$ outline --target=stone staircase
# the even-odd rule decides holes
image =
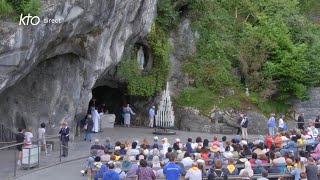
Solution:
[[[219,127],[221,135],[222,134],[235,134],[236,132],[236,128],[230,126],[224,122],[220,123],[219,122]]]

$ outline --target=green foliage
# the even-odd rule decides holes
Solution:
[[[277,114],[285,114],[289,112],[289,111],[292,107],[292,105],[283,103],[273,99],[267,100],[262,99],[259,94],[255,93],[251,93],[249,97],[254,104],[259,108],[259,110],[267,116],[269,116],[271,112],[275,112]],[[290,115],[289,113],[288,115]]]
[[[156,92],[162,90],[164,83],[166,82],[170,67],[168,58],[170,48],[168,40],[166,35],[164,31],[160,27],[156,27],[155,23],[152,23],[151,31],[148,37],[148,41],[151,46],[151,48],[153,55],[153,65],[150,71],[145,74],[141,72],[141,71],[138,67],[137,61],[133,58],[129,58],[129,60],[125,60],[119,67],[118,72],[119,77],[123,80],[127,82],[127,87],[129,95],[140,96],[152,96]]]
[[[1,8],[1,5],[7,6],[7,9],[10,9],[9,13],[13,13],[14,12],[19,18],[21,14],[25,15],[30,14],[31,16],[35,16],[40,14],[41,4],[40,5],[40,0],[1,0],[0,7]],[[3,11],[0,9],[1,15]]]
[[[188,7],[189,11],[187,16],[192,18],[193,29],[199,33],[199,37],[196,42],[197,53],[187,59],[183,66],[183,71],[194,80],[192,86],[182,92],[177,101],[181,105],[197,107],[201,109],[215,105],[220,106],[241,106],[242,102],[254,103],[260,109],[268,114],[272,111],[281,112],[288,110],[289,106],[283,103],[290,98],[306,99],[308,88],[320,84],[320,26],[309,19],[304,14],[318,12],[313,9],[319,9],[320,1],[314,0],[261,0],[257,1],[245,0],[221,0],[217,1],[207,0],[190,0]],[[239,83],[231,73],[234,67],[239,69],[240,76],[246,78],[246,85],[250,90],[250,98],[239,95],[235,97],[225,97],[224,103],[208,102],[196,94],[200,93],[205,97],[211,95],[219,98],[226,88],[239,87]],[[197,97],[192,99],[189,97]]]
[[[157,14],[156,23],[166,32],[172,28],[172,26],[178,17],[178,12],[174,10],[173,4],[173,0],[162,0],[157,3]]]
[[[232,61],[229,61],[234,58],[235,50],[234,42],[227,40],[233,39],[237,28],[234,24],[231,16],[227,10],[221,7],[221,4],[215,1],[204,0],[202,1],[192,1],[191,5],[194,29],[200,33],[200,36],[196,43],[197,47],[197,53],[185,63],[183,69],[187,73],[195,80],[195,85],[206,87],[212,90],[221,90],[223,87],[232,85],[234,82],[233,78],[230,73]]]
[[[192,87],[188,87],[184,89],[183,90],[175,100],[176,104],[179,106],[183,106],[194,107],[198,109],[204,114],[208,114],[213,107],[214,106],[214,102],[218,99],[216,94],[212,91],[206,88],[202,87],[196,88]]]
[[[238,56],[242,72],[247,79],[250,89],[255,89],[264,98],[276,97],[280,101],[286,100],[291,97],[295,97],[299,99],[307,99],[306,94],[308,87],[316,84],[319,80],[319,76],[315,78],[314,74],[319,72],[319,57],[312,56],[309,51],[315,52],[315,47],[317,46],[314,42],[319,40],[319,36],[314,36],[310,31],[312,27],[311,23],[299,13],[298,1],[277,0],[278,4],[273,4],[272,1],[264,1],[257,7],[261,10],[256,15],[259,21],[250,22],[245,24],[245,30],[240,34],[241,38],[239,48]]]
[[[7,3],[6,0],[0,0],[0,18],[4,16],[6,16],[10,15],[13,11],[13,10],[10,4]]]
[[[194,107],[198,109],[199,109],[202,114],[207,115],[214,108],[212,107],[227,108],[232,108],[243,109],[248,108],[242,106],[241,102],[245,97],[246,98],[243,94],[238,93],[238,89],[234,95],[228,95],[222,96],[215,92],[205,87],[185,87],[179,95],[175,100],[175,103],[179,106]]]
[[[34,16],[35,15],[39,15],[40,13],[40,11],[41,5],[39,0],[27,0],[29,1],[25,3],[23,7],[23,14],[30,14]]]

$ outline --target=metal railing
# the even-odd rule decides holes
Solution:
[[[36,164],[37,165],[31,167],[40,167],[40,160],[41,142],[44,139],[35,139],[37,140],[32,140],[32,146],[23,146],[25,143],[26,142],[18,143],[14,143],[14,141],[8,142],[0,142],[3,143],[13,143],[15,144],[8,145],[0,148],[0,150],[9,150],[13,152],[13,162],[14,160],[13,167],[13,177],[16,177],[17,175],[17,170],[18,164],[17,166],[18,156],[18,152],[16,148],[18,145],[22,145],[22,150],[28,149],[28,147],[30,152],[31,150],[32,149],[37,148],[37,153],[36,153],[33,155],[29,152],[28,156],[23,155],[23,150],[20,159],[21,163],[24,158],[28,158],[27,162],[30,163],[31,160],[29,159],[36,157],[31,157],[34,156],[38,156],[36,159],[37,162],[32,164]],[[60,139],[60,135],[55,135],[53,136],[46,136],[46,141],[49,142],[51,140],[59,138],[59,148],[60,154],[59,152],[60,158],[59,162],[61,163],[61,153],[62,145]],[[11,149],[14,148],[14,150]]]
[[[0,124],[0,147],[3,144],[8,144],[16,142],[14,141],[15,139],[15,135],[14,131],[13,133],[11,129],[7,128],[4,124]]]

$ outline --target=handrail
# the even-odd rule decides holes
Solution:
[[[11,145],[5,146],[0,148],[0,150],[2,150],[17,146],[18,145],[22,145],[26,143],[24,142],[20,143],[16,143]],[[52,139],[58,137],[60,137],[60,135],[51,135],[53,136],[48,136],[44,139]],[[41,138],[37,139],[32,141],[39,141],[43,139],[44,138]]]

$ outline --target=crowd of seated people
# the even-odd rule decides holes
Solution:
[[[320,137],[316,137],[300,130],[292,130],[285,132],[281,132],[273,137],[267,135],[251,142],[236,137],[229,140],[224,135],[220,142],[218,137],[214,136],[212,140],[199,137],[186,139],[184,144],[177,138],[171,145],[167,138],[160,140],[156,136],[150,144],[148,139],[144,139],[142,145],[135,141],[129,146],[129,141],[124,142],[116,141],[113,145],[108,137],[105,144],[99,144],[99,140],[95,140],[95,144],[91,148],[91,154],[87,161],[87,166],[82,172],[92,171],[88,175],[89,178],[96,179],[100,178],[104,180],[109,180],[125,178],[136,178],[140,180],[152,180],[158,178],[164,178],[170,180],[175,180],[184,177],[184,179],[197,180],[204,178],[211,180],[216,179],[228,179],[228,177],[237,176],[241,179],[245,179],[256,178],[261,180],[270,179],[292,179],[297,180],[302,179],[317,180],[319,175],[320,165],[317,164],[320,157]],[[278,177],[271,177],[270,175],[278,173]]]

